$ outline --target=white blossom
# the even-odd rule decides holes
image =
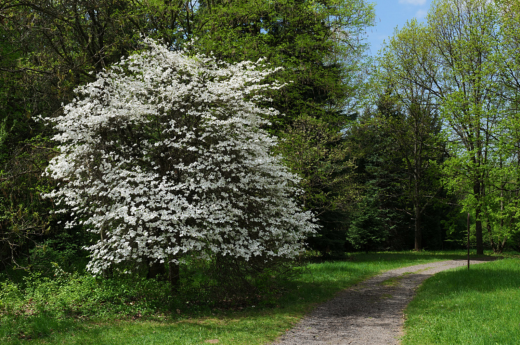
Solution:
[[[58,142],[61,153],[51,161],[46,174],[63,182],[61,186],[44,196],[57,199],[71,214],[73,220],[66,223],[67,228],[81,224],[88,230],[100,235],[100,240],[87,248],[91,253],[90,271],[97,273],[115,263],[132,260],[139,262],[144,260],[179,262],[187,253],[210,259],[215,254],[230,255],[247,259],[255,256],[292,258],[302,252],[304,239],[316,230],[312,213],[302,211],[294,200],[298,178],[282,165],[281,158],[269,153],[277,141],[264,130],[269,118],[279,114],[275,109],[258,106],[258,102],[269,103],[262,91],[282,88],[278,83],[260,83],[278,69],[267,69],[262,61],[227,64],[199,54],[190,58],[183,52],[173,52],[149,39],[144,40],[150,49],[125,59],[97,75],[97,80],[76,89],[77,98],[64,107],[63,115],[52,120],[59,133],[53,139]]]

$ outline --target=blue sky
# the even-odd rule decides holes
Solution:
[[[384,40],[388,41],[388,37],[393,35],[394,30],[397,26],[400,28],[407,22],[405,21],[415,18],[421,21],[425,20],[427,12],[431,4],[432,0],[372,0],[375,4],[376,20],[375,27],[369,28],[367,33],[368,37],[367,41],[370,45],[369,55],[375,56],[381,47]]]

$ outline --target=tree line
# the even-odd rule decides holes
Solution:
[[[474,231],[477,253],[483,254],[485,237],[492,250],[501,252],[510,239],[518,239],[518,139],[517,134],[518,112],[518,81],[519,5],[517,1],[485,1],[453,0],[433,2],[425,24],[421,24],[414,20],[409,22],[392,37],[379,55],[377,71],[378,81],[390,100],[406,111],[411,121],[426,129],[435,116],[439,126],[438,141],[446,154],[440,166],[443,187],[454,196],[464,212],[470,212],[474,217]],[[411,167],[413,171],[414,187],[413,198],[420,200],[414,206],[417,222],[420,218],[421,188],[415,187],[421,185],[428,163],[420,153],[415,155]],[[435,147],[436,143],[423,140],[413,134],[412,145],[420,144],[425,150]],[[485,228],[487,236],[483,234]]]

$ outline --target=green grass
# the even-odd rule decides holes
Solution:
[[[458,252],[424,252],[420,253],[408,252],[392,252],[350,255],[349,260],[308,264],[298,278],[287,285],[284,294],[270,307],[258,305],[234,310],[202,309],[195,310],[188,305],[172,312],[147,313],[145,317],[139,317],[139,306],[133,305],[138,314],[133,318],[128,316],[122,317],[108,311],[103,315],[103,306],[88,306],[98,314],[86,317],[78,313],[63,313],[70,308],[66,304],[59,313],[54,309],[45,309],[45,302],[41,308],[35,307],[30,312],[0,313],[0,344],[25,344],[29,338],[33,344],[203,344],[208,340],[218,339],[220,344],[264,344],[273,340],[283,332],[291,327],[318,303],[328,300],[341,290],[367,278],[389,269],[437,261],[464,258],[464,251]],[[128,300],[124,306],[110,305],[115,310],[128,307]],[[72,298],[62,300],[66,303],[80,303]],[[149,300],[146,305],[147,311],[155,305]],[[109,296],[117,295],[117,286],[114,291]],[[39,298],[36,294],[32,296],[35,300]],[[27,300],[25,305],[32,305]],[[156,285],[150,283],[150,288]]]
[[[403,339],[403,345],[451,344],[494,345],[520,344],[520,259],[507,259],[471,266],[469,271],[464,267],[442,272],[428,279],[419,289],[417,295],[406,310],[405,335]]]

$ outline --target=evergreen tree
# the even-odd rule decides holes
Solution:
[[[297,0],[275,1],[235,0],[231,1],[207,1],[201,7],[198,18],[201,30],[196,46],[204,52],[213,54],[220,59],[231,62],[246,60],[256,61],[259,57],[266,57],[269,63],[284,68],[276,76],[277,80],[289,84],[282,90],[269,94],[274,108],[283,113],[283,117],[272,119],[271,132],[284,139],[278,149],[290,167],[303,178],[301,186],[306,191],[304,202],[306,208],[315,211],[319,216],[322,227],[317,237],[309,240],[311,247],[323,253],[330,252],[340,253],[344,251],[346,225],[350,209],[358,194],[358,188],[353,177],[355,164],[341,132],[351,120],[364,86],[363,77],[363,54],[366,47],[360,40],[364,29],[373,23],[373,6],[362,0],[327,0],[313,1]]]

